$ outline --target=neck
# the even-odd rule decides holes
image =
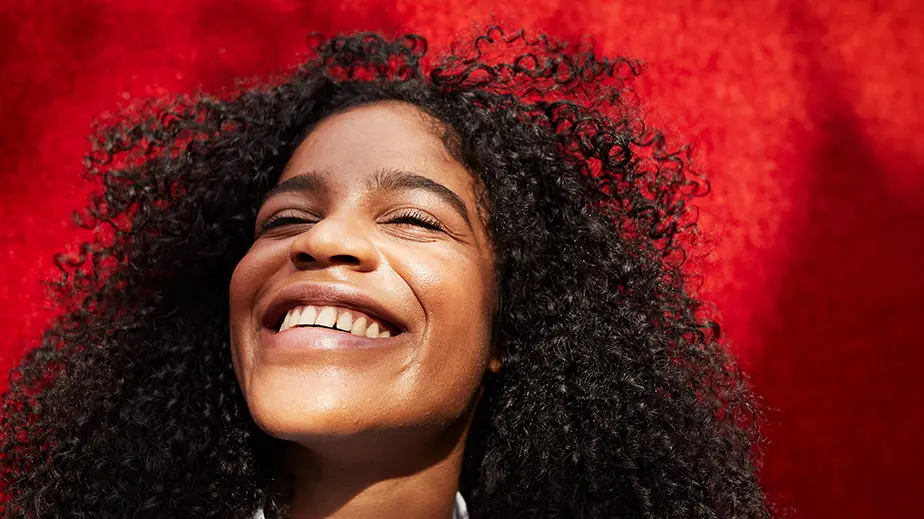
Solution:
[[[293,483],[290,515],[292,519],[389,518],[451,519],[462,463],[467,428],[466,423],[463,431],[443,431],[434,437],[423,433],[409,435],[403,431],[400,436],[378,433],[369,433],[375,437],[340,441],[312,442],[311,447],[293,443],[288,445],[287,462]]]

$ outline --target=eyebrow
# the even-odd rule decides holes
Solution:
[[[326,185],[321,174],[315,171],[310,171],[291,178],[282,183],[276,185],[269,189],[262,198],[259,205],[262,206],[270,199],[288,193],[322,193],[326,191]]]
[[[363,188],[368,191],[399,191],[422,190],[427,191],[435,195],[451,206],[464,220],[470,226],[471,224],[465,202],[454,192],[445,186],[429,178],[413,172],[396,169],[383,169],[377,171],[374,175],[366,179]],[[314,171],[309,171],[293,177],[269,189],[262,199],[260,206],[272,198],[287,193],[323,193],[327,191],[327,185],[322,172]]]

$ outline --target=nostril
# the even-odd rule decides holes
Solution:
[[[304,252],[297,252],[292,259],[292,262],[299,266],[310,267],[329,265],[344,265],[357,266],[361,264],[360,260],[357,256],[346,254],[316,257]]]
[[[316,260],[310,255],[306,253],[302,252],[298,252],[295,257],[295,261],[298,263],[310,263]]]
[[[354,256],[350,255],[335,255],[330,258],[332,263],[354,265],[358,265],[360,262],[358,258]]]

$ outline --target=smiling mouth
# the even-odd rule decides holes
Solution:
[[[287,330],[306,327],[325,328],[371,339],[385,338],[400,334],[401,330],[394,325],[380,318],[352,309],[330,306],[303,305],[290,308],[271,329],[276,333],[283,333]]]

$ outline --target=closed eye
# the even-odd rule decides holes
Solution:
[[[394,224],[404,224],[417,226],[436,231],[444,231],[445,229],[440,222],[426,214],[415,210],[407,210],[390,219],[387,223]]]
[[[260,234],[272,229],[289,224],[314,223],[302,218],[289,215],[274,215],[261,225],[260,230]]]
[[[408,210],[393,217],[386,222],[389,224],[402,224],[415,226],[435,231],[445,231],[444,226],[438,221],[432,217],[419,211],[413,210]],[[260,226],[259,234],[262,234],[272,229],[292,224],[291,225],[317,223],[301,217],[281,214],[272,216]]]

